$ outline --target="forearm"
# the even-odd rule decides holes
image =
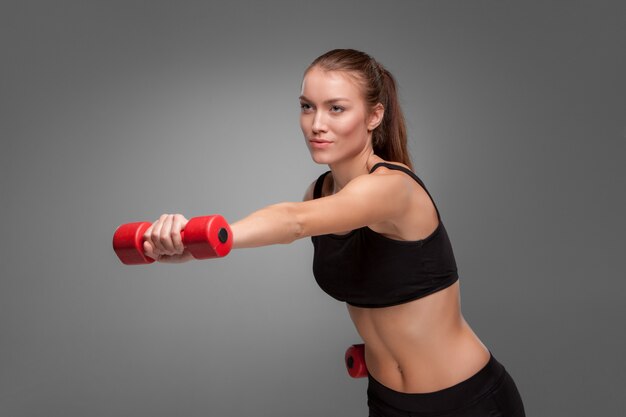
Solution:
[[[285,244],[290,243],[301,237],[301,228],[298,223],[293,211],[293,205],[298,203],[280,203],[263,208],[236,222],[230,225],[233,236],[233,248],[247,248],[277,244]]]

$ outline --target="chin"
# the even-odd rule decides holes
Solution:
[[[328,155],[324,155],[324,154],[319,152],[313,151],[310,148],[309,150],[311,158],[315,163],[320,164],[327,164],[328,158],[329,160]]]
[[[315,163],[329,165],[335,162],[335,158],[333,158],[327,155],[323,155],[314,153],[311,153],[311,157]]]

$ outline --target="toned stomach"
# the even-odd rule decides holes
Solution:
[[[459,280],[452,285],[438,292],[405,304],[382,308],[361,308],[348,305],[350,316],[365,344],[365,358],[368,370],[372,377],[385,386],[393,390],[406,393],[425,393],[437,391],[452,386],[469,378],[485,366],[489,359],[489,351],[472,330],[462,316],[460,309],[460,299]]]

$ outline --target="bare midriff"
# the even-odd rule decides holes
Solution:
[[[385,386],[395,391],[407,393],[428,393],[450,387],[469,378],[485,366],[490,356],[489,351],[472,330],[461,314],[459,280],[451,286],[422,298],[406,303],[394,306],[381,308],[362,308],[348,305],[349,314],[365,344],[365,358],[368,370],[372,377]]]

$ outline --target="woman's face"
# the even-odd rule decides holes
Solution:
[[[371,134],[368,130],[368,114],[366,104],[356,80],[342,71],[325,71],[318,67],[313,67],[303,78],[300,100],[301,109],[300,122],[305,140],[314,161],[321,164],[330,164],[349,159],[363,152],[367,147],[371,147]]]

